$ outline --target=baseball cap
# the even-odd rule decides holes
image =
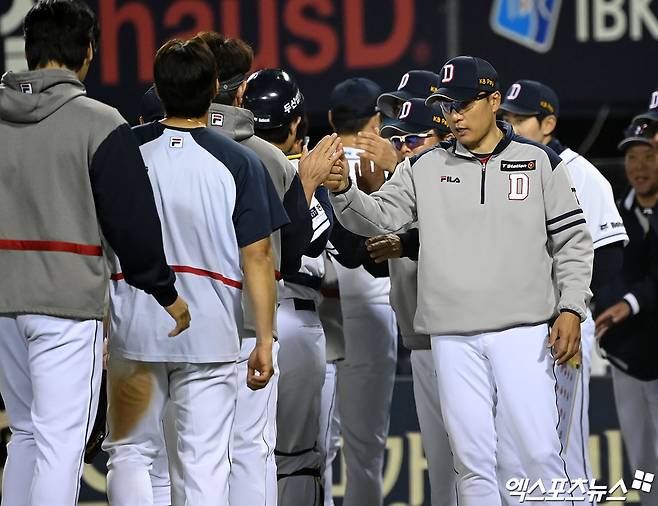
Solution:
[[[335,120],[341,121],[366,118],[375,115],[379,110],[377,107],[377,99],[381,93],[381,87],[370,79],[365,78],[355,77],[343,81],[335,86],[330,95],[330,108],[332,116]]]
[[[425,98],[438,91],[438,87],[439,75],[433,72],[424,70],[411,70],[403,75],[396,91],[388,92],[381,94],[376,102],[379,109],[385,116],[395,118],[394,110],[396,105],[402,102],[416,98]]]
[[[141,98],[140,105],[140,115],[146,123],[163,119],[166,114],[163,106],[155,90],[155,85],[152,85]]]
[[[451,133],[446,120],[440,112],[431,108],[425,104],[425,100],[421,98],[414,98],[403,103],[398,115],[397,119],[385,123],[381,128],[381,136],[387,138],[400,132],[407,133],[420,133],[425,132],[431,129],[436,129],[445,134]]]
[[[640,118],[647,119],[653,121],[658,121],[658,89],[652,93],[650,99],[649,103],[649,107],[647,111],[637,116],[636,118]]]
[[[499,82],[497,73],[491,64],[482,58],[470,56],[458,56],[448,61],[442,68],[439,74],[439,89],[427,98],[426,102],[428,106],[438,101],[467,101],[475,99],[481,93],[492,93],[499,90]]]
[[[653,146],[653,136],[655,135],[658,125],[657,123],[642,117],[635,117],[624,132],[625,137],[617,146],[620,151],[625,151],[632,143],[639,143]]]
[[[546,85],[537,81],[527,80],[519,80],[510,86],[505,94],[503,101],[500,107],[503,111],[526,116],[547,115],[553,115],[558,116],[559,112],[559,100],[556,93],[552,89]]]

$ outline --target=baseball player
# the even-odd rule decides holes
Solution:
[[[416,333],[413,328],[413,320],[416,312],[417,288],[418,228],[413,225],[407,232],[374,237],[366,241],[371,255],[378,263],[391,259],[388,264],[391,281],[390,305],[394,308],[404,345],[411,350],[410,354],[416,410],[423,439],[423,448],[427,459],[431,493],[431,504],[435,506],[456,505],[456,483],[449,443],[443,420],[436,381],[436,373],[432,356],[430,336]],[[382,136],[389,139],[405,158],[416,155],[442,141],[452,138],[452,134],[441,112],[427,107],[424,99],[413,98],[407,101],[399,108],[398,118],[382,127]]]
[[[547,145],[561,156],[573,183],[594,245],[594,265],[591,287],[597,314],[614,303],[618,294],[610,282],[621,270],[624,246],[629,240],[615,203],[611,186],[598,170],[585,158],[572,150],[563,146],[555,136],[559,109],[558,97],[552,89],[538,81],[520,80],[510,86],[501,105],[504,119],[513,126],[515,133],[535,142]],[[556,370],[559,387],[567,393],[560,419],[563,444],[562,454],[567,464],[567,470],[570,477],[591,480],[593,476],[589,459],[589,383],[592,354],[595,342],[592,314],[589,310],[581,329],[581,362],[580,366],[566,365]],[[511,475],[501,468],[502,491],[508,478],[518,478],[524,475]],[[502,455],[505,450],[502,443],[498,449]],[[501,462],[505,464],[505,459],[501,456]]]
[[[161,122],[148,123],[135,129],[149,172],[163,226],[164,242],[178,276],[180,289],[189,296],[198,316],[190,330],[174,341],[166,336],[149,300],[123,282],[122,266],[115,260],[110,288],[111,302],[108,433],[104,448],[108,453],[108,496],[111,504],[152,504],[152,487],[148,471],[161,447],[163,414],[168,399],[175,407],[178,458],[181,466],[183,494],[187,505],[229,504],[229,445],[237,396],[239,341],[237,323],[241,317],[242,277],[254,311],[258,341],[249,358],[247,381],[252,389],[264,388],[273,373],[272,353],[275,294],[274,268],[269,235],[289,220],[261,161],[250,151],[206,127],[208,107],[216,92],[216,61],[207,46],[199,37],[186,41],[175,39],[166,43],[156,54],[154,65],[155,86],[168,116]]]
[[[394,314],[388,301],[390,285],[388,278],[375,278],[362,267],[347,268],[336,262],[335,266],[338,276],[345,343],[345,360],[337,363],[337,389],[338,415],[343,441],[343,449],[347,470],[347,484],[343,505],[348,506],[368,504],[375,506],[383,503],[382,476],[385,447],[389,426],[390,410],[397,358],[397,327]],[[365,78],[353,78],[338,84],[330,95],[331,108],[329,114],[329,121],[342,140],[352,176],[356,178],[360,154],[365,160],[366,152],[356,147],[359,138],[377,138],[393,152],[391,166],[395,165],[397,156],[389,143],[377,135],[381,117],[376,108],[377,97],[382,93],[377,84]],[[360,172],[370,172],[370,163],[368,168],[362,167]],[[377,146],[374,140],[370,147]]]
[[[95,14],[80,0],[48,0],[34,4],[24,19],[25,49],[29,72],[4,74],[0,88],[0,215],[0,277],[0,390],[8,413],[11,436],[3,478],[2,505],[77,505],[85,442],[89,437],[98,403],[102,364],[102,326],[107,288],[106,260],[113,249],[124,267],[126,281],[149,294],[148,299],[160,317],[162,305],[176,320],[175,336],[188,327],[190,318],[186,302],[176,293],[174,272],[168,267],[163,249],[160,224],[142,158],[129,126],[116,110],[87,97],[83,83],[97,47],[98,27]]]
[[[316,188],[322,181],[316,177],[317,169],[327,170],[338,155],[338,139],[327,136],[299,163],[299,172],[290,164],[282,150],[256,135],[255,122],[263,117],[262,106],[259,110],[245,95],[247,87],[246,76],[253,60],[252,49],[239,39],[228,39],[216,33],[202,33],[202,37],[214,53],[219,71],[220,90],[209,110],[209,125],[254,151],[263,161],[273,180],[278,193],[291,220],[290,224],[281,229],[280,239],[274,235],[275,255],[281,258],[281,275],[296,274],[301,265],[301,260],[319,227],[324,227],[317,235],[326,234],[326,215],[323,210],[312,220],[305,188]],[[276,442],[276,412],[279,374],[278,355],[280,340],[275,345],[276,366],[274,379],[266,389],[254,392],[244,386],[239,387],[234,436],[231,454],[232,459],[230,495],[232,504],[271,504],[277,499],[277,474],[274,453]],[[241,357],[238,362],[246,371],[246,361],[255,344],[255,329],[248,304],[244,301],[244,324],[240,330],[242,341]],[[290,117],[284,108],[287,102],[280,97],[266,105],[268,114],[277,115],[276,121]],[[253,87],[262,76],[251,82]],[[250,109],[240,107],[244,102]],[[283,296],[280,285],[279,296]]]
[[[395,119],[398,117],[402,104],[407,101],[416,98],[426,98],[438,90],[438,85],[439,77],[436,73],[425,70],[411,70],[402,76],[398,87],[395,91],[383,93],[378,97],[377,106],[383,115],[389,118]]]
[[[652,473],[658,466],[658,368],[655,361],[658,314],[656,307],[656,295],[658,291],[658,181],[658,148],[654,140],[658,132],[658,122],[652,121],[644,115],[634,118],[618,147],[624,154],[625,173],[631,187],[618,204],[630,241],[624,252],[621,295],[615,303],[596,318],[596,331],[612,365],[612,376],[616,409],[624,442],[625,450],[632,469]],[[641,505],[658,506],[658,490],[654,485],[649,493],[641,493]]]
[[[325,339],[317,309],[322,298],[319,291],[324,271],[324,262],[322,257],[331,229],[332,216],[326,190],[314,183],[304,186],[314,230],[313,239],[302,259],[302,265],[297,273],[283,275],[284,285],[280,293],[280,304],[277,315],[280,349],[279,359],[280,375],[278,388],[276,458],[278,482],[278,503],[282,505],[314,505],[321,496],[321,472],[322,458],[317,442],[319,427],[321,391],[325,375]],[[297,130],[303,114],[303,96],[294,80],[283,70],[266,69],[255,74],[249,79],[244,104],[254,115],[257,135],[266,139],[284,152],[290,152],[297,138]],[[296,164],[298,157],[291,155]],[[339,144],[337,149],[343,153]]]
[[[531,480],[568,479],[560,452],[553,367],[555,360],[563,364],[579,351],[580,322],[585,320],[593,256],[592,243],[565,166],[552,150],[515,135],[509,125],[494,121],[501,102],[497,72],[488,62],[476,57],[462,56],[449,60],[441,69],[439,90],[427,99],[428,106],[439,103],[456,140],[404,161],[379,191],[367,196],[352,185],[346,159],[324,184],[332,191],[331,200],[338,220],[357,234],[394,233],[417,219],[419,228],[418,303],[413,330],[431,336],[442,413],[454,455],[459,504],[501,506],[496,470],[496,412],[506,413],[506,429],[515,433],[518,441],[517,455]],[[549,331],[548,321],[557,317]]]

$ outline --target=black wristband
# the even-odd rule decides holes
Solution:
[[[351,178],[348,178],[348,185],[344,190],[337,192],[332,192],[332,194],[336,196],[339,195],[343,194],[350,190],[352,186],[352,182]]]

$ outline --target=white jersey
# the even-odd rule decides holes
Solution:
[[[344,314],[349,313],[349,307],[353,306],[356,302],[363,303],[389,304],[390,281],[388,277],[384,278],[375,278],[361,266],[354,269],[349,269],[344,267],[337,262],[334,262],[339,281],[341,302],[343,308]],[[350,173],[356,186],[356,166],[359,162],[359,153],[361,150],[345,146],[344,151],[350,166]]]
[[[164,248],[168,262],[177,274],[176,289],[189,305],[192,320],[189,329],[174,338],[168,336],[175,323],[154,298],[124,282],[118,260],[114,260],[112,280],[110,284],[111,310],[110,351],[129,359],[144,361],[209,363],[234,361],[238,358],[240,347],[237,322],[242,318],[241,307],[242,272],[240,261],[240,249],[266,237],[289,220],[263,165],[253,152],[209,128],[174,129],[155,122],[135,129],[151,183],[162,228]]]
[[[576,190],[576,194],[583,211],[592,240],[594,249],[619,241],[623,241],[625,246],[629,240],[621,217],[615,203],[611,185],[595,166],[582,156],[567,147],[559,153],[566,166]]]

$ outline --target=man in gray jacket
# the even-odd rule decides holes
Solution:
[[[0,260],[0,390],[8,411],[12,435],[3,479],[2,504],[11,506],[42,505],[74,506],[77,502],[85,443],[91,431],[98,403],[102,363],[102,323],[108,279],[106,258],[118,254],[127,282],[149,293],[175,318],[177,326],[169,335],[176,336],[190,325],[187,305],[174,288],[175,276],[165,260],[160,224],[150,184],[138,146],[128,125],[116,110],[88,98],[81,82],[87,73],[97,41],[98,27],[94,14],[81,0],[51,0],[39,2],[28,13],[24,21],[25,43],[29,72],[4,74],[0,88]]]
[[[447,62],[442,69],[439,90],[428,98],[428,105],[439,103],[456,139],[404,161],[379,191],[368,196],[351,185],[345,160],[324,183],[333,192],[332,201],[338,220],[355,233],[373,235],[398,231],[417,218],[420,236],[418,306],[414,322],[415,332],[431,334],[442,410],[457,469],[459,505],[501,505],[496,474],[496,411],[505,413],[506,427],[518,436],[518,456],[532,484],[539,480],[550,487],[551,479],[567,479],[558,438],[554,362],[564,363],[579,351],[580,321],[585,319],[593,257],[592,242],[565,166],[552,150],[515,136],[510,126],[494,121],[501,102],[497,73],[489,63],[481,59],[463,55]],[[541,489],[512,491],[513,494],[541,495]],[[557,316],[550,331],[547,324]]]

